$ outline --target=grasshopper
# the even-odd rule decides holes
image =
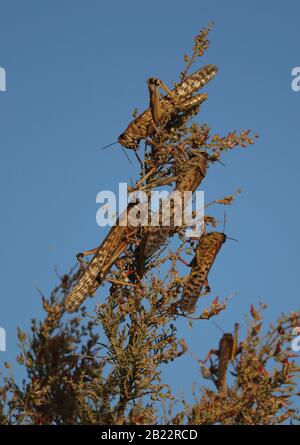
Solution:
[[[192,269],[183,289],[180,304],[181,311],[190,313],[194,311],[198,300],[201,295],[201,291],[204,286],[206,286],[206,293],[210,292],[207,277],[219,251],[226,240],[226,236],[224,233],[216,232],[211,232],[202,235],[195,250],[195,255],[190,265]]]
[[[234,336],[230,333],[224,333],[220,341],[218,350],[211,349],[208,354],[204,361],[202,361],[203,364],[207,362],[212,353],[219,357],[218,363],[216,385],[219,391],[220,397],[226,397],[227,393],[227,386],[226,377],[229,361],[233,361],[237,354],[241,353],[241,348],[238,344],[238,334],[239,324],[235,322],[234,331]]]
[[[154,226],[146,228],[143,235],[140,245],[136,248],[136,267],[137,275],[141,278],[143,277],[145,268],[145,261],[154,254],[167,239],[170,233],[174,228],[172,221],[174,221],[174,201],[171,199],[170,206],[171,217],[170,220],[171,226]],[[206,175],[208,164],[208,160],[204,153],[199,153],[195,155],[182,165],[176,180],[176,186],[174,190],[179,192],[190,191],[194,192],[198,187]]]
[[[185,79],[180,83],[176,85],[172,91],[161,81],[157,79],[151,78],[147,80],[150,97],[150,108],[145,111],[131,122],[123,133],[119,136],[118,141],[123,147],[131,149],[137,149],[141,139],[144,139],[158,131],[157,128],[163,121],[164,123],[180,112],[186,112],[196,106],[199,105],[207,99],[208,95],[206,94],[193,95],[196,91],[200,89],[209,81],[214,78],[218,70],[215,65],[206,65]],[[160,98],[159,86],[167,93],[164,97]]]
[[[65,308],[67,312],[71,313],[77,310],[79,307],[88,296],[93,295],[99,286],[104,280],[109,271],[115,262],[126,249],[129,243],[136,241],[134,239],[137,233],[138,227],[132,226],[128,224],[123,226],[119,224],[132,207],[135,204],[129,204],[128,208],[120,217],[116,225],[111,229],[106,237],[99,247],[78,255],[76,257],[81,258],[84,256],[94,254],[94,256],[88,265],[76,284],[67,296],[65,300]]]

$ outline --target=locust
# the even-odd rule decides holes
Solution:
[[[211,349],[205,359],[202,363],[206,363],[212,354],[215,354],[218,358],[217,378],[215,382],[221,397],[226,397],[227,393],[227,385],[226,376],[228,367],[230,361],[233,361],[236,356],[241,352],[241,346],[238,345],[238,334],[239,324],[235,322],[234,331],[234,335],[231,333],[224,333],[220,341],[218,350]]]
[[[210,290],[208,283],[208,275],[219,251],[226,240],[226,236],[224,233],[216,232],[209,232],[202,235],[196,248],[194,258],[190,264],[191,270],[183,289],[180,304],[180,309],[184,312],[190,313],[195,311],[197,302],[201,294],[203,287],[206,286],[206,292],[207,294]]]
[[[150,100],[150,107],[145,111],[133,120],[130,123],[123,133],[119,136],[118,141],[123,147],[130,149],[137,149],[140,141],[154,134],[158,131],[158,126],[169,121],[178,113],[184,113],[204,102],[208,96],[207,94],[199,94],[195,95],[194,93],[204,87],[205,84],[215,77],[218,70],[215,65],[210,64],[201,68],[178,84],[171,91],[160,79],[151,78],[147,81],[149,90]],[[160,99],[159,87],[164,90],[167,94]]]
[[[128,224],[122,226],[122,222],[126,216],[127,217],[130,210],[135,204],[129,204],[126,211],[121,215],[115,226],[113,226],[99,247],[85,252],[76,256],[80,259],[85,256],[94,254],[92,259],[71,291],[67,296],[64,303],[66,311],[70,313],[76,311],[87,297],[93,295],[99,286],[105,279],[106,276],[115,262],[126,249],[129,243],[135,242],[135,237],[137,233],[138,227]]]
[[[160,247],[167,239],[171,231],[175,228],[173,224],[174,218],[174,201],[170,199],[169,207],[170,209],[170,225],[166,226],[150,226],[145,228],[143,234],[141,242],[136,249],[135,260],[137,274],[139,278],[143,277],[145,270],[145,263]],[[176,180],[176,186],[174,191],[180,192],[189,191],[194,192],[205,178],[208,166],[208,159],[205,153],[199,153],[192,157],[182,165]]]

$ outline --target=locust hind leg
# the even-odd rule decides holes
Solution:
[[[218,369],[212,359],[211,356],[214,355],[219,358],[220,356],[220,351],[217,349],[210,349],[207,355],[204,360],[199,360],[200,365],[205,365],[210,359],[210,370],[212,379],[217,388],[218,386],[218,376],[217,378]]]
[[[159,133],[158,128],[162,121],[164,112],[161,106],[160,99],[159,86],[163,90],[177,103],[179,102],[174,94],[167,86],[164,82],[158,79],[154,78],[149,78],[147,81],[149,91],[150,99],[150,106],[152,117],[152,123],[155,130],[158,135]],[[150,131],[150,127],[148,131]]]
[[[210,349],[207,355],[204,360],[200,360],[200,363],[203,364],[208,363],[206,362],[210,359],[211,355],[217,355],[215,356],[219,357],[219,350],[214,349]]]
[[[86,251],[78,253],[76,256],[77,259],[80,264],[84,271],[86,269],[89,263],[89,262],[84,259],[85,256],[93,255],[94,253],[95,255],[98,250],[98,247],[87,251]]]
[[[160,103],[160,97],[158,87],[158,83],[157,79],[153,78],[149,78],[147,81],[149,91],[150,99],[150,106],[152,118],[152,123],[157,134],[159,133],[158,128],[159,125],[163,115],[163,112]]]

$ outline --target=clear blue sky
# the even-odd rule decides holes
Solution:
[[[227,212],[227,235],[239,239],[239,243],[226,242],[211,274],[212,296],[224,297],[236,291],[240,293],[231,303],[226,313],[216,319],[225,331],[231,330],[235,321],[242,322],[251,302],[256,306],[261,299],[268,303],[267,320],[274,320],[279,314],[299,308],[299,171],[300,167],[299,126],[300,93],[291,91],[291,69],[300,65],[299,40],[300,2],[222,1],[111,1],[44,0],[0,1],[0,65],[7,70],[7,93],[0,93],[1,299],[0,324],[7,332],[7,353],[0,352],[0,360],[14,361],[17,351],[16,327],[28,328],[31,316],[41,316],[41,302],[36,286],[48,293],[57,282],[54,267],[64,274],[72,266],[77,252],[98,245],[105,233],[96,224],[96,193],[103,189],[117,190],[117,183],[135,176],[137,169],[130,166],[118,146],[101,152],[98,148],[114,140],[127,125],[133,108],[143,109],[148,102],[145,79],[155,75],[170,84],[182,69],[182,55],[191,49],[194,34],[213,20],[216,26],[210,37],[212,46],[202,62],[218,64],[220,74],[206,89],[210,97],[202,109],[201,118],[222,134],[234,129],[251,128],[262,135],[253,148],[233,151],[225,155],[226,169],[218,165],[211,168],[203,186],[206,191],[206,201],[222,197],[240,187],[245,191]],[[211,322],[200,322],[190,331],[186,320],[180,319],[177,323],[181,335],[185,336],[193,352],[203,358],[209,348],[217,345],[220,333]],[[191,357],[187,356],[166,368],[165,375],[179,395],[190,390],[192,382],[199,379],[198,368]],[[22,374],[16,364],[15,372],[19,378]]]

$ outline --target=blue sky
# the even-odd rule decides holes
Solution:
[[[95,246],[103,239],[105,231],[96,225],[96,194],[103,189],[117,190],[118,182],[124,182],[137,174],[137,166],[130,166],[118,146],[101,152],[100,147],[115,140],[127,125],[134,108],[144,109],[148,101],[145,79],[151,76],[159,77],[169,84],[176,79],[183,65],[182,56],[191,49],[193,36],[212,20],[216,25],[210,36],[211,48],[202,63],[216,63],[220,74],[206,87],[209,97],[198,120],[206,121],[216,132],[224,134],[231,130],[251,128],[262,136],[252,148],[232,151],[224,156],[225,168],[217,164],[211,168],[203,186],[207,201],[224,196],[241,187],[244,192],[227,212],[227,235],[238,239],[239,243],[227,241],[217,259],[210,277],[212,296],[224,297],[236,291],[240,294],[231,302],[228,311],[216,320],[226,332],[231,330],[235,321],[242,322],[251,302],[256,306],[261,299],[268,304],[267,321],[275,320],[280,313],[299,309],[299,208],[299,120],[300,94],[291,90],[291,69],[300,65],[299,46],[299,2],[225,1],[151,1],[114,1],[110,2],[69,0],[35,1],[0,0],[0,65],[7,71],[7,93],[0,92],[1,301],[0,324],[7,331],[7,352],[0,352],[0,361],[13,361],[17,353],[16,327],[28,328],[30,317],[42,315],[41,302],[36,286],[48,294],[57,282],[54,269],[64,274],[75,263],[75,253]],[[217,345],[220,333],[211,322],[200,322],[190,331],[187,321],[180,319],[177,323],[180,335],[185,336],[193,352],[202,358],[209,348]],[[190,393],[192,382],[200,380],[196,363],[188,355],[165,369],[167,380],[179,395]],[[23,372],[16,365],[15,374],[20,378]]]

